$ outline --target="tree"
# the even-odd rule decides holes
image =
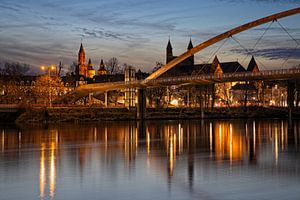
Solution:
[[[77,63],[76,61],[73,61],[71,65],[69,66],[68,71],[69,73],[73,73],[71,72],[76,73]]]
[[[154,105],[154,107],[159,108],[163,107],[165,103],[164,98],[167,94],[167,90],[166,87],[153,87],[155,88],[150,88],[146,89],[146,94],[149,100],[149,103],[152,108],[153,103]]]
[[[17,62],[11,62],[13,63],[7,62],[4,63],[4,68],[2,69],[3,75],[16,76],[21,76],[26,74],[30,69],[30,65],[26,64],[21,64]]]
[[[23,103],[27,102],[27,94],[30,94],[30,87],[27,87],[25,82],[22,80],[21,76],[25,75],[30,69],[30,65],[26,64],[22,64],[15,62],[4,62],[1,67],[1,85],[0,89],[1,95],[0,101],[3,103]]]
[[[107,69],[108,70],[110,74],[116,74],[120,72],[119,63],[118,59],[114,57],[110,58],[112,59],[108,59],[110,60],[106,63]]]
[[[156,64],[157,65],[153,68],[152,73],[156,71],[162,67],[163,66],[162,62],[158,62],[157,60]]]
[[[59,67],[58,72],[58,74],[56,75],[60,76],[63,66],[64,66],[60,60],[59,64],[58,69]]]
[[[218,83],[220,84],[216,84],[215,90],[215,94],[218,99],[226,103],[227,107],[230,107],[231,102],[230,97],[230,93],[231,83]],[[220,101],[219,103],[221,103]]]
[[[46,75],[37,77],[35,86],[33,92],[38,102],[43,103],[47,105],[48,104],[58,97],[61,96],[64,91],[64,86],[62,81],[60,77],[56,76],[52,76],[50,77]]]

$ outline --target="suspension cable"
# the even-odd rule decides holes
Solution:
[[[260,42],[267,32],[271,27],[273,25],[274,21],[270,22],[272,23],[269,23],[268,27],[265,29],[263,33],[258,39],[252,48],[252,53],[254,51],[259,42]],[[248,53],[241,62],[241,63],[245,63],[244,62],[249,55]]]
[[[247,55],[251,54],[252,56],[252,53],[247,49],[236,39],[232,36],[229,37],[232,39],[242,47],[242,50],[243,48],[245,52],[246,50]],[[240,67],[240,64],[238,67],[234,72],[235,74],[237,72]]]
[[[228,40],[228,39],[227,37],[224,41],[218,48],[211,56],[208,60],[207,63],[214,57],[225,44]]]
[[[277,20],[275,20],[282,29],[282,31],[283,29],[285,33],[286,32],[289,37],[296,43],[295,49],[297,49],[300,44],[297,40],[298,39],[296,39],[291,35],[287,29],[288,28],[286,28]],[[287,61],[290,59],[291,55],[291,53],[283,62],[281,66],[283,68]]]
[[[214,56],[215,55],[219,52],[219,51],[225,44],[228,40],[228,38],[226,38],[223,42],[211,56],[211,58],[210,56],[206,63],[204,63],[204,64],[201,68],[196,75],[199,75],[205,66],[208,65],[208,64],[210,61]]]
[[[231,37],[232,39],[242,47],[242,49],[245,49],[243,50],[247,52],[245,53],[252,55],[253,56],[252,52],[251,52],[245,47],[241,44],[242,43],[238,41],[240,40],[238,40],[232,36]],[[268,68],[262,63],[261,62],[259,63],[263,65],[262,66],[266,69]],[[240,66],[236,69],[235,73],[236,71],[237,73],[237,69],[238,70]],[[256,60],[258,61],[257,58]]]
[[[279,25],[288,35],[293,41],[296,41],[294,42],[298,45],[297,46],[300,44],[288,31],[278,20],[275,20]]]

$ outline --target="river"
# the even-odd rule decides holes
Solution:
[[[136,200],[147,199],[151,200],[168,199],[264,199],[300,199],[300,121],[294,121],[293,125],[288,126],[287,120],[216,120],[202,121],[193,120],[191,121],[176,121],[116,122],[105,122],[94,124],[35,125],[23,127],[0,125],[0,200],[13,200],[17,199],[28,200],[57,199],[67,200],[120,199]]]

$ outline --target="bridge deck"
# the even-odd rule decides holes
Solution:
[[[216,83],[233,82],[253,81],[274,80],[290,80],[300,78],[300,68],[294,68],[292,69],[266,70],[254,73],[250,72],[241,72],[230,74],[205,74],[186,76],[171,77],[155,79],[147,80],[137,80],[130,82],[125,83],[124,81],[117,82],[99,83],[84,85],[79,87],[73,91],[73,96],[81,97],[86,96],[90,93],[99,92],[104,92],[116,90],[121,90],[127,88],[143,88],[164,86],[177,85],[191,85],[195,84],[200,85],[204,85]]]

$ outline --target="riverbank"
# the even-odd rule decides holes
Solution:
[[[137,120],[135,110],[130,111],[125,108],[103,108],[81,107],[76,107],[72,108],[66,107],[68,108],[34,108],[26,109],[16,120],[17,123],[62,123],[66,122],[77,123],[88,122],[111,121]],[[203,110],[196,108],[166,108],[158,109],[148,108],[145,115],[145,119],[153,120],[166,119],[220,119],[243,118],[287,118],[288,114],[286,109],[282,109],[259,107],[249,107],[245,110],[244,108],[219,108]],[[294,112],[294,117],[299,117],[300,115]]]

